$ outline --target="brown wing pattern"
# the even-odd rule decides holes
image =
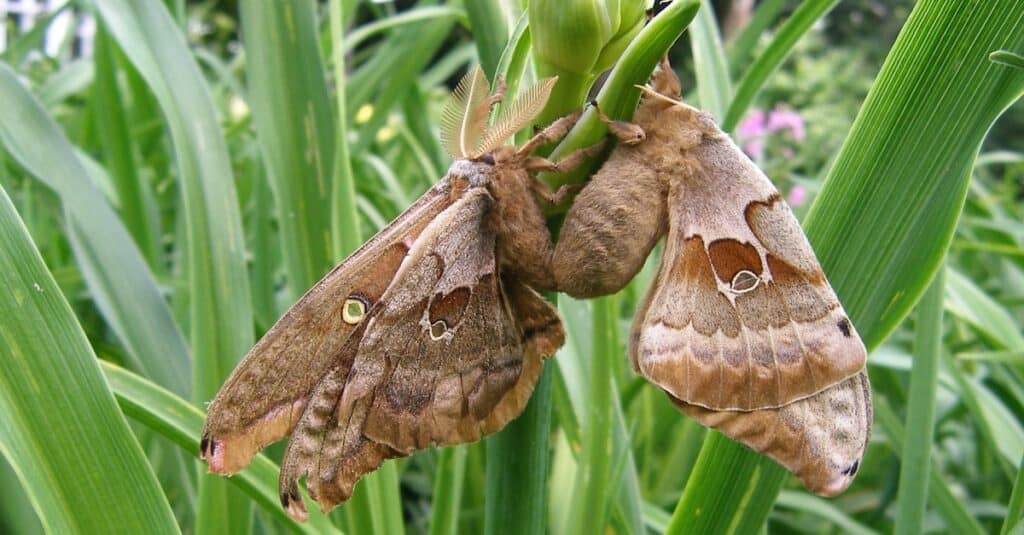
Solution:
[[[713,411],[670,397],[680,410],[706,426],[712,427],[770,457],[796,475],[810,491],[832,497],[847,488],[855,476],[868,444],[872,420],[869,384],[866,372],[861,372],[812,396],[776,409],[766,409],[747,412],[731,411]]]
[[[635,325],[631,357],[639,372],[684,402],[716,410],[752,410],[778,407],[815,394],[857,373],[864,366],[866,351],[828,283],[796,219],[765,176],[724,134],[709,136],[685,155],[699,164],[695,170],[673,180],[669,194],[670,227],[662,267]]]
[[[377,305],[369,313],[364,332],[358,330],[359,342],[346,347],[346,354],[314,389],[308,406],[295,428],[283,462],[280,484],[283,503],[291,515],[301,519],[306,514],[298,493],[297,480],[307,474],[310,493],[326,511],[350,496],[356,480],[388,458],[401,456],[426,447],[472,441],[503,426],[523,408],[540,371],[542,355],[550,355],[562,342],[561,325],[554,310],[533,292],[512,281],[507,289],[496,269],[494,235],[483,220],[493,201],[484,188],[471,188],[450,207],[437,216],[417,240]],[[520,325],[517,318],[533,314]]]
[[[430,190],[386,228],[329,273],[292,306],[250,351],[229,377],[210,406],[203,432],[200,455],[208,461],[210,472],[230,474],[244,468],[257,451],[288,434],[301,414],[310,391],[331,365],[335,364],[355,325],[345,321],[344,307],[350,296],[355,296],[369,305],[377,301],[383,294],[410,247],[431,220],[451,203],[450,184],[446,179]]]

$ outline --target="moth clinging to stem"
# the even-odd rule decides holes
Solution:
[[[280,473],[280,500],[290,516],[301,521],[307,517],[297,480],[305,476],[309,493],[325,512],[349,497],[358,478],[378,467],[383,460],[406,455],[429,446],[469,442],[500,429],[523,410],[542,368],[542,358],[550,356],[563,344],[563,329],[556,310],[530,288],[553,289],[549,263],[551,242],[536,195],[553,197],[531,172],[569,170],[601,147],[578,151],[557,163],[529,155],[536,146],[563,136],[580,114],[557,120],[519,148],[500,145],[541,111],[556,80],[545,79],[510,104],[489,125],[490,108],[503,97],[502,83],[494,95],[478,67],[460,82],[443,116],[442,141],[455,160],[444,177],[409,208],[315,285],[269,330],[231,374],[210,406],[200,449],[212,473],[231,474],[245,467],[260,449],[290,434]]]
[[[851,483],[868,443],[872,416],[865,347],[829,284],[797,220],[766,176],[750,161],[708,115],[680,101],[680,82],[665,60],[644,93],[631,124],[602,118],[621,142],[572,203],[553,254],[552,270],[560,290],[581,298],[605,295],[621,290],[640,269],[656,242],[665,236],[665,246],[657,276],[635,314],[628,351],[635,370],[665,391],[682,412],[771,457],[797,475],[808,489],[823,495],[836,495]]]

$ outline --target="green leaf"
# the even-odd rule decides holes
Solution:
[[[242,39],[247,58],[247,76],[248,98],[267,177],[275,196],[286,280],[289,300],[295,300],[324,275],[332,266],[329,210],[331,206],[335,125],[328,99],[323,65],[316,33],[317,22],[314,3],[303,0],[288,0],[275,3],[275,10],[253,2],[242,2],[239,6]]]
[[[46,267],[5,191],[0,187],[0,317],[5,318],[0,324],[0,451],[13,468],[45,531],[52,533],[179,533],[175,520],[155,476],[108,389],[88,341]]]
[[[182,395],[188,395],[189,353],[185,342],[146,262],[123,224],[102,195],[89,180],[88,173],[63,133],[38,102],[18,81],[15,74],[0,63],[0,101],[7,104],[0,107],[0,142],[9,154],[39,180],[58,194],[68,217],[69,236],[82,274],[97,306],[104,318],[125,346],[132,367]]]
[[[905,440],[900,471],[898,503],[894,534],[916,534],[922,532],[928,486],[928,474],[931,464],[931,452],[934,434],[936,394],[942,335],[943,299],[945,292],[945,278],[940,270],[918,306],[918,320],[915,326],[914,362],[911,377],[905,431],[914,440]]]
[[[738,123],[767,78],[780,66],[798,40],[805,34],[812,24],[823,16],[835,5],[838,0],[809,0],[802,3],[786,21],[766,49],[750,66],[739,81],[735,94],[721,124],[722,129],[727,132],[732,131]]]
[[[252,313],[239,207],[226,145],[206,83],[187,46],[180,29],[160,2],[134,2],[126,0],[95,0],[102,22],[138,71],[158,101],[171,137],[184,208],[188,286],[190,335],[194,359],[192,400],[201,402],[211,399],[236,363],[253,344]],[[251,516],[248,505],[237,493],[228,494],[228,483],[213,476],[201,478],[196,531],[201,533],[248,532],[251,526]]]
[[[709,0],[703,0],[689,32],[694,61],[694,68],[697,80],[697,93],[698,105],[718,120],[724,117],[728,104],[733,98],[728,66],[718,29],[714,8]]]
[[[344,23],[344,9],[341,0],[331,0],[329,6],[329,24],[331,33],[332,51],[331,60],[334,76],[337,125],[335,153],[333,164],[332,182],[331,227],[333,258],[339,260],[356,250],[362,241],[362,231],[357,209],[354,179],[348,139],[348,118],[346,85],[347,81],[345,56],[342,44]]]

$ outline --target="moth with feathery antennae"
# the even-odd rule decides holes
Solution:
[[[556,310],[529,287],[552,289],[549,255],[534,255],[537,248],[550,252],[551,242],[536,196],[552,196],[531,172],[568,170],[601,147],[579,151],[557,163],[529,155],[535,147],[565,135],[579,114],[557,120],[519,148],[500,145],[535,117],[544,105],[556,80],[548,78],[525,92],[488,125],[492,105],[502,100],[503,85],[491,96],[483,73],[476,67],[461,81],[444,113],[442,140],[455,160],[445,176],[409,208],[317,283],[269,330],[231,374],[210,406],[200,449],[212,473],[231,474],[245,467],[260,449],[290,434],[280,473],[280,500],[290,516],[301,521],[307,517],[297,482],[305,476],[309,493],[325,511],[348,499],[357,480],[389,458],[400,457],[430,446],[470,442],[498,430],[523,410],[541,370],[543,358],[553,355],[565,338]]]

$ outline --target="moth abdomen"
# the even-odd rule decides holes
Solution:
[[[559,290],[575,297],[594,297],[614,293],[622,289],[640,269],[654,245],[665,232],[666,210],[666,191],[656,173],[636,158],[634,151],[614,153],[576,198],[566,217],[552,259],[552,270]]]

